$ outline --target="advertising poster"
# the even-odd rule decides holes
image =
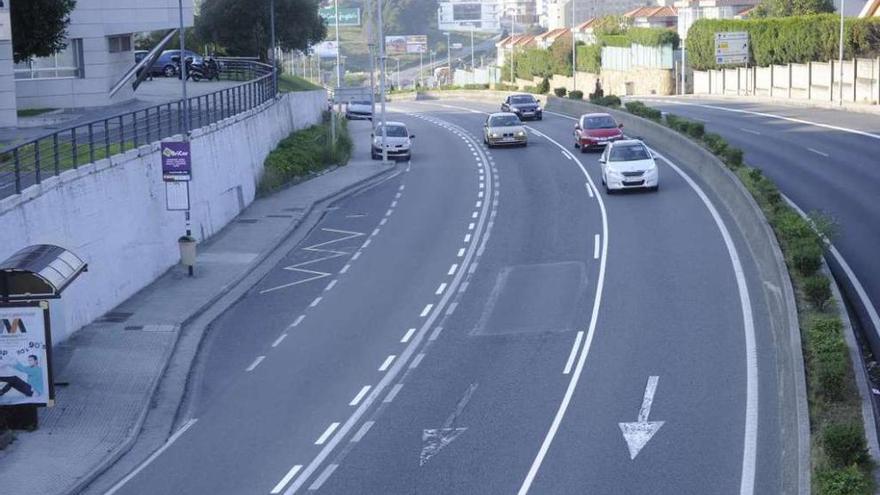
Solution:
[[[361,26],[361,13],[360,8],[339,8],[339,26]],[[319,11],[320,16],[324,19],[326,25],[329,27],[335,26],[336,20],[336,10],[332,7],[327,8],[321,8]]]
[[[15,306],[0,306],[0,406],[28,404],[33,405],[50,405],[54,395],[51,385],[50,362],[51,341],[48,331],[48,305],[45,303],[19,304]]]
[[[187,141],[170,141],[161,143],[161,157],[163,177],[164,181],[190,181],[192,171],[191,162],[190,143]]]
[[[385,38],[386,50],[387,55],[398,55],[407,53],[407,36],[386,36]]]
[[[406,37],[406,49],[407,53],[427,53],[427,35],[413,35]]]

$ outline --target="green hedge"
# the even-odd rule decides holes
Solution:
[[[581,45],[577,46],[577,64],[579,71],[583,72],[584,71],[595,74],[599,74],[601,70],[601,56],[602,46],[599,44],[593,44],[591,45]]]
[[[715,32],[744,31],[750,34],[751,62],[759,66],[768,66],[774,64],[803,63],[814,61],[826,61],[838,58],[839,17],[833,13],[794,17],[735,20],[701,19],[694,23],[688,32],[687,47],[693,67],[698,70],[717,69],[714,42]],[[880,19],[860,19],[850,18],[845,21],[845,58],[862,57],[872,58],[880,55]]]
[[[607,95],[598,98],[591,96],[590,98],[590,102],[601,106],[612,107],[616,108],[621,106],[622,103],[620,98],[615,95]]]
[[[628,29],[625,35],[631,43],[647,46],[656,47],[668,45],[672,45],[674,49],[678,48],[680,40],[678,34],[673,30],[661,28],[638,28],[634,27]]]

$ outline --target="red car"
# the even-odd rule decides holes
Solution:
[[[623,125],[617,123],[611,115],[603,113],[592,113],[583,115],[575,125],[574,135],[575,139],[575,147],[580,148],[583,153],[587,152],[591,148],[604,148],[607,143],[618,140],[625,139],[622,131]]]

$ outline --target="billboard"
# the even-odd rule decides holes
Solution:
[[[361,12],[360,8],[339,8],[339,26],[361,26]],[[319,14],[324,19],[326,26],[335,26],[336,20],[335,9],[331,7],[319,9]]]
[[[462,3],[460,4],[452,4],[453,10],[453,21],[478,21],[482,19],[482,5],[479,3]]]
[[[312,52],[316,55],[321,58],[335,58],[339,52],[339,48],[338,44],[334,41],[324,41],[313,46],[312,47]]]
[[[414,54],[423,53],[427,53],[427,35],[419,35],[401,36],[397,35],[395,36],[385,36],[385,45],[386,53],[390,55]]]
[[[34,405],[53,405],[54,393],[50,363],[51,342],[49,330],[49,311],[47,302],[19,303],[0,306],[0,406],[29,404]]]

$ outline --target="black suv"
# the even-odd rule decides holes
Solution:
[[[501,106],[501,112],[511,112],[515,114],[522,120],[531,119],[542,120],[542,114],[543,110],[540,105],[540,101],[530,94],[515,94],[507,97]]]

